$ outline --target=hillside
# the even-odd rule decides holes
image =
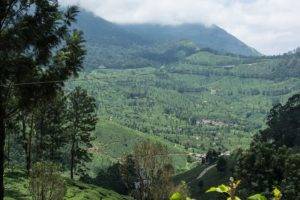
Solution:
[[[152,66],[156,67],[167,63],[177,61],[172,57],[173,53],[170,58],[168,52],[173,45],[183,40],[191,41],[198,48],[209,48],[224,53],[233,53],[248,56],[256,56],[260,55],[259,53],[222,29],[216,26],[209,27],[199,24],[186,24],[178,26],[163,26],[150,24],[132,25],[121,25],[112,23],[83,10],[79,15],[77,24],[74,27],[83,31],[86,41],[87,52],[86,63],[86,69],[91,69],[107,67],[110,68],[136,68]]]
[[[300,48],[281,55],[271,56],[263,55],[217,25],[206,26],[199,23],[176,23],[184,22],[211,21],[218,14],[214,21],[225,27],[235,27],[235,32],[248,31],[261,49],[267,52],[278,52],[297,42],[297,38],[292,38],[293,34],[281,34],[287,27],[276,28],[277,22],[269,15],[262,15],[258,8],[264,6],[274,13],[290,15],[288,7],[278,5],[270,9],[269,3],[229,2],[220,0],[217,4],[206,4],[209,13],[199,11],[195,2],[155,2],[152,7],[148,1],[110,1],[106,3],[89,0],[77,2],[64,0],[49,0],[27,1],[12,0],[1,3],[0,28],[0,200],[182,200],[259,199],[300,200]],[[78,5],[120,24],[111,22],[81,9]],[[227,20],[233,13],[237,18]],[[164,22],[178,25],[160,25]],[[124,24],[120,22],[135,22],[132,24]],[[275,37],[266,37],[279,32]]]
[[[168,147],[170,154],[174,154],[174,156],[171,156],[178,172],[187,170],[191,167],[187,164],[186,157],[186,150],[182,146],[174,144],[162,138],[149,134],[145,134],[141,132],[125,127],[114,122],[109,120],[105,121],[101,120],[98,124],[94,135],[95,139],[92,150],[93,154],[93,160],[90,164],[91,172],[93,173],[92,176],[95,176],[99,168],[104,168],[110,166],[111,164],[121,160],[122,156],[124,156],[131,153],[134,146],[140,142],[145,140],[149,140],[155,143],[161,143]]]
[[[216,163],[199,165],[192,169],[181,174],[179,174],[174,177],[174,181],[175,183],[179,183],[181,181],[185,181],[188,185],[190,189],[191,197],[198,200],[215,200],[219,196],[213,193],[204,193],[211,187],[217,185],[223,184],[228,182],[229,178],[233,176],[232,171],[233,168],[235,164],[236,158],[236,157],[232,156],[226,157],[227,162],[227,166],[225,171],[220,173],[214,165]],[[199,175],[205,170],[205,172],[201,178],[199,178]],[[205,169],[206,169],[210,169],[206,171]]]
[[[275,57],[267,57],[250,59],[232,55],[220,55],[213,52],[200,50],[188,56],[181,58],[178,62],[165,65],[158,68],[150,67],[135,69],[118,70],[112,69],[100,69],[89,72],[82,73],[79,79],[88,78],[89,82],[70,82],[71,87],[79,85],[88,90],[97,100],[100,118],[107,120],[111,119],[115,123],[147,135],[155,136],[190,152],[206,152],[209,148],[226,149],[232,150],[238,147],[247,148],[253,134],[265,126],[265,120],[270,108],[279,102],[285,102],[290,96],[299,92],[300,84],[298,63],[299,55],[294,55]],[[106,125],[102,127],[104,131],[97,131],[104,142],[109,144],[117,139],[124,138],[114,146],[110,145],[107,151],[110,155],[118,157],[124,152],[130,150],[131,143],[126,138],[133,138],[125,131],[120,131],[125,138],[110,132],[119,126]],[[194,46],[189,43],[184,42],[185,46]],[[288,65],[288,70],[284,71]]]
[[[66,177],[65,181],[67,188],[67,193],[65,197],[66,200],[77,200],[88,199],[92,200],[92,199],[115,200],[131,200],[132,198],[125,196],[120,195],[113,191],[94,186],[94,185],[85,184],[81,182],[77,181],[73,181],[67,178]],[[31,200],[30,194],[28,190],[28,180],[24,171],[20,170],[15,170],[12,172],[6,172],[4,180],[6,184],[5,200],[20,200],[18,199],[26,200]]]

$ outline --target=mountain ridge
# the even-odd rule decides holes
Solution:
[[[138,68],[150,66],[157,67],[168,63],[172,58],[167,57],[162,51],[170,51],[166,47],[171,46],[183,40],[187,40],[191,42],[200,49],[211,49],[217,52],[234,54],[253,57],[260,56],[261,54],[225,31],[219,27],[214,25],[209,28],[200,24],[185,24],[176,26],[166,25],[144,24],[117,24],[110,22],[87,11],[81,11],[76,24],[74,27],[83,31],[86,42],[87,52],[86,65],[88,69],[93,69],[101,67],[112,68]],[[153,55],[159,55],[154,58],[160,57],[160,60],[152,59]],[[179,50],[178,54],[182,54]],[[163,60],[161,58],[167,58]]]

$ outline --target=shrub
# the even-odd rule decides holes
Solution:
[[[66,193],[66,187],[63,179],[59,173],[59,167],[56,165],[52,163],[39,162],[34,165],[31,172],[29,184],[30,184],[30,191],[33,199],[36,200],[63,200],[64,197]]]

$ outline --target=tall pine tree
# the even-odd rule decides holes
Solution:
[[[91,160],[91,155],[87,149],[92,147],[91,140],[92,142],[92,132],[95,128],[97,122],[97,118],[96,107],[95,99],[87,94],[87,91],[77,86],[69,95],[68,119],[70,122],[69,126],[70,136],[70,176],[72,180],[75,173],[79,175],[83,174],[85,169],[86,163]]]
[[[81,69],[85,52],[82,45],[82,35],[77,31],[71,31],[71,25],[75,19],[78,9],[75,7],[71,7],[65,11],[60,10],[57,1],[47,0],[6,0],[0,2],[0,200],[4,199],[4,151],[6,132],[6,125],[11,116],[24,107],[29,108],[39,99],[48,98],[52,98],[55,94],[63,85],[62,81],[75,74]],[[11,110],[7,108],[13,98],[17,105]]]

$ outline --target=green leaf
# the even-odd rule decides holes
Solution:
[[[275,199],[281,199],[282,195],[281,191],[277,188],[275,187],[273,191],[273,196],[274,194]]]
[[[178,192],[174,193],[171,197],[170,200],[181,200],[182,199],[182,195]]]
[[[236,196],[234,200],[242,200],[240,198]],[[231,197],[228,197],[227,200],[232,200]]]
[[[228,186],[221,184],[223,185],[218,186],[218,187],[220,190],[221,191],[224,193],[228,193],[228,192],[230,188]]]
[[[249,199],[247,200],[266,200],[268,199],[264,196],[260,194],[256,194],[247,198]]]
[[[217,187],[212,187],[205,192],[215,192],[224,193],[228,193],[229,189],[229,187],[225,185],[221,185]]]
[[[211,192],[217,192],[217,187],[213,187],[209,188],[206,192],[206,193]]]

